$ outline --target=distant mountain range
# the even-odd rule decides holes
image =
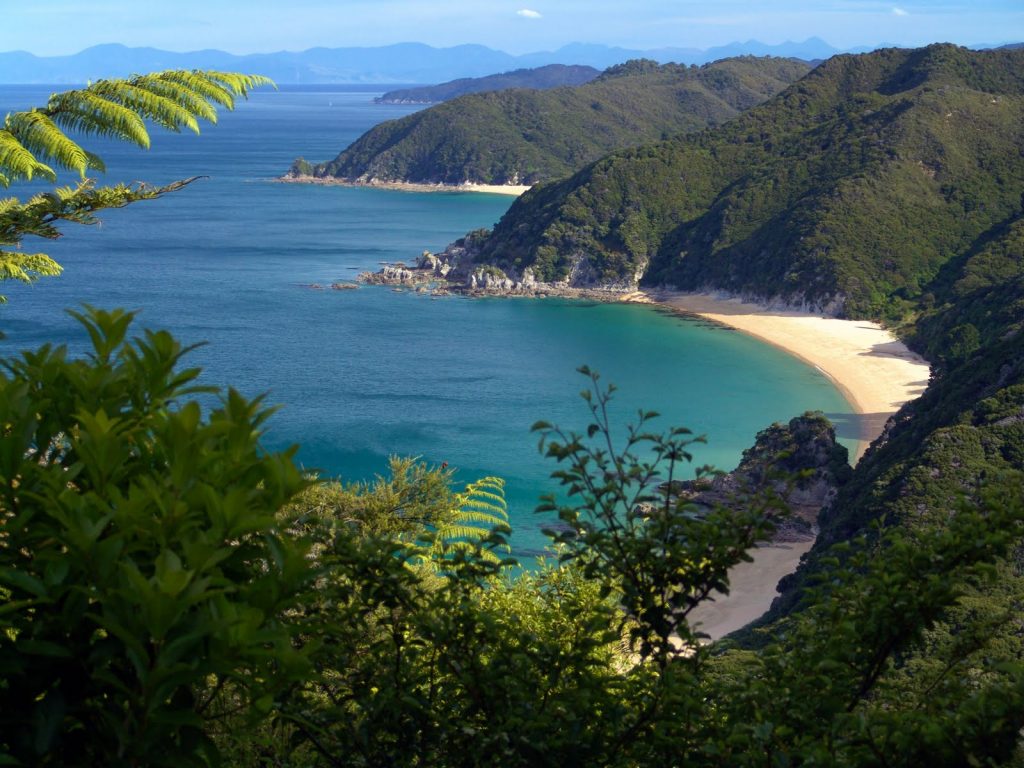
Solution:
[[[480,45],[461,45],[445,49],[417,43],[405,43],[380,47],[314,48],[304,51],[237,55],[213,49],[181,53],[149,48],[131,48],[117,44],[98,45],[69,56],[41,57],[22,51],[0,53],[0,83],[32,83],[67,84],[170,68],[197,68],[252,72],[266,75],[283,84],[352,83],[439,83],[459,78],[479,77],[517,69],[557,64],[589,66],[601,70],[632,59],[645,58],[667,63],[701,64],[736,55],[769,55],[819,61],[841,52],[818,37],[802,41],[769,45],[752,40],[702,50],[691,48],[665,48],[643,51],[602,45],[575,43],[556,50],[516,56]]]

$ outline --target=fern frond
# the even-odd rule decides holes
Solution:
[[[439,528],[437,532],[438,540],[449,548],[457,542],[477,544],[495,532],[506,533],[510,531],[506,503],[504,495],[504,480],[496,477],[486,477],[467,485],[464,491],[457,496],[458,506],[451,521]],[[504,549],[508,550],[507,544]]]
[[[220,83],[213,80],[208,73],[197,71],[172,70],[159,73],[157,77],[162,80],[180,85],[197,94],[208,102],[218,104],[230,110],[234,108],[235,93]]]
[[[166,99],[176,104],[198,118],[214,124],[217,122],[217,113],[215,108],[202,96],[185,85],[168,78],[169,72],[134,76],[128,81],[130,85]]]
[[[200,131],[196,118],[191,111],[172,99],[125,81],[102,80],[89,86],[86,90],[107,100],[121,105],[171,131],[178,132],[183,128],[187,128],[197,135]]]
[[[94,224],[97,220],[95,215],[97,211],[122,207],[137,201],[153,199],[180,189],[196,180],[197,176],[160,187],[154,187],[142,184],[130,185],[123,184],[97,188],[88,180],[75,187],[64,187],[35,195],[23,203],[14,198],[0,201],[0,244],[17,245],[26,234],[48,239],[56,239],[60,234],[55,225],[61,221],[69,221],[81,224]]]
[[[272,79],[261,75],[252,75],[237,73],[214,71],[206,71],[206,75],[211,79],[219,83],[236,95],[246,97],[249,91],[262,86],[277,87]]]
[[[488,549],[478,549],[476,542],[454,540],[446,543],[445,549],[447,554],[458,553],[472,554],[487,562],[497,564],[502,562],[502,558],[494,552]]]
[[[0,187],[7,187],[15,180],[43,176],[54,182],[57,177],[51,165],[76,171],[84,178],[88,170],[106,170],[102,159],[70,138],[64,130],[125,140],[144,148],[151,146],[146,120],[176,132],[184,128],[199,133],[198,119],[216,122],[216,104],[232,109],[237,96],[245,97],[255,87],[274,84],[266,77],[233,73],[173,70],[126,79],[101,80],[86,87],[52,95],[45,107],[7,114],[0,128]],[[158,188],[122,185],[97,188],[88,179],[78,186],[37,194],[24,203],[17,199],[0,201],[0,246],[19,246],[26,235],[52,239],[59,237],[57,222],[96,223],[96,211],[120,207],[139,200],[155,198],[193,182],[193,178]],[[41,254],[1,253],[0,279],[33,280],[42,275],[59,274],[59,265]]]
[[[84,176],[89,167],[89,155],[77,143],[73,141],[57,126],[49,116],[37,110],[9,114],[5,121],[4,129],[11,134],[30,152],[37,157],[47,158],[64,168],[77,171]]]
[[[58,126],[87,135],[95,135],[114,138],[129,142],[146,149],[150,147],[150,137],[143,120],[137,112],[121,104],[103,97],[89,89],[67,91],[50,97],[46,111]]]
[[[33,154],[18,139],[15,135],[6,130],[0,130],[0,167],[12,175],[0,174],[0,185],[5,187],[9,186],[10,178],[22,178],[28,180],[32,179],[34,175],[39,174],[52,181],[56,180],[56,173],[48,166],[39,162]]]
[[[56,276],[62,273],[62,267],[47,255],[40,253],[30,254],[4,251],[0,250],[0,280],[15,280],[25,283],[31,283],[44,276]],[[6,296],[0,295],[0,305],[7,302]]]
[[[102,172],[106,172],[106,166],[101,157],[87,150],[85,150],[88,160],[89,168]]]
[[[55,276],[61,274],[62,268],[50,257],[41,253],[35,253],[31,254],[14,252],[0,251],[0,280],[7,279],[13,279],[28,283],[33,282],[42,276]]]

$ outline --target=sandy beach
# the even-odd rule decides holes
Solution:
[[[464,183],[459,185],[449,184],[435,184],[379,181],[365,182],[355,182],[334,178],[299,177],[295,178],[282,177],[274,180],[286,183],[299,183],[332,186],[367,187],[409,192],[471,192],[520,196],[532,187],[525,185],[493,185],[470,183]]]
[[[780,348],[814,367],[830,378],[856,412],[855,423],[836,425],[841,436],[856,439],[860,443],[853,461],[860,458],[869,443],[880,435],[888,418],[904,404],[922,394],[929,380],[929,366],[925,360],[911,351],[892,334],[876,323],[859,320],[844,320],[807,313],[772,309],[734,299],[705,294],[642,292],[631,296],[632,300],[649,302],[729,326]]]
[[[836,426],[841,435],[859,440],[854,462],[860,458],[869,443],[880,435],[888,418],[908,401],[922,394],[929,380],[929,365],[877,323],[830,318],[808,313],[772,309],[734,299],[707,294],[640,292],[630,295],[627,300],[652,303],[729,326],[771,344],[816,367],[833,381],[855,411],[855,423]],[[692,620],[714,640],[760,617],[772,604],[778,579],[795,570],[801,557],[810,547],[810,543],[762,546],[753,552],[754,561],[738,565],[730,574],[731,592],[728,596],[720,595],[694,612]]]

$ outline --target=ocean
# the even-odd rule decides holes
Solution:
[[[145,180],[156,184],[196,175],[204,177],[174,195],[103,213],[100,227],[66,226],[59,242],[26,241],[26,250],[48,252],[65,267],[64,275],[26,286],[6,281],[0,288],[10,301],[0,308],[0,353],[7,355],[48,342],[66,343],[75,353],[85,349],[85,332],[62,310],[84,304],[139,310],[138,327],[168,328],[187,343],[207,342],[190,356],[190,363],[204,367],[203,383],[235,388],[279,406],[262,441],[269,450],[300,443],[299,459],[306,468],[349,481],[385,473],[388,455],[407,455],[456,468],[460,483],[491,474],[506,479],[515,552],[523,559],[544,551],[546,519],[533,512],[540,494],[557,490],[548,476],[556,467],[540,455],[530,425],[541,419],[583,432],[589,417],[579,393],[587,383],[575,370],[586,363],[617,388],[612,415],[621,428],[641,408],[662,413],[655,426],[684,425],[709,441],[695,448],[695,464],[732,469],[759,429],[809,410],[824,410],[852,448],[851,408],[825,376],[783,352],[735,332],[647,307],[563,300],[435,298],[378,286],[336,292],[325,288],[389,261],[415,259],[424,249],[438,250],[469,230],[493,225],[513,201],[510,197],[473,193],[424,193],[273,183],[298,155],[315,162],[331,158],[373,124],[414,112],[413,106],[372,104],[373,93],[334,85],[257,92],[198,136],[154,131],[150,151],[94,140],[85,146],[102,154],[109,167],[101,182]],[[43,104],[50,89],[38,86],[0,86],[0,112]],[[28,193],[33,185],[16,185],[0,195]]]

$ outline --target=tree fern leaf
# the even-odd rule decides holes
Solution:
[[[249,90],[262,86],[277,87],[273,80],[265,76],[215,71],[208,71],[204,73],[211,79],[219,83],[236,95],[247,96]]]
[[[106,167],[105,163],[100,156],[86,150],[85,152],[88,159],[89,168],[102,172],[106,172]]]
[[[218,118],[216,110],[205,98],[185,85],[168,78],[173,72],[134,76],[128,81],[133,86],[170,100],[198,118],[215,124]]]
[[[132,109],[85,89],[64,92],[51,97],[46,110],[55,122],[63,128],[76,131],[88,135],[96,135],[115,138],[133,143],[143,148],[150,148],[150,138],[142,117]]]
[[[0,280],[13,279],[26,283],[30,283],[42,276],[56,276],[62,272],[62,268],[50,257],[41,253],[25,253],[0,251]]]
[[[478,512],[461,507],[457,513],[457,519],[464,524],[495,525],[504,525],[508,523],[508,515],[491,512]]]
[[[220,83],[213,81],[206,73],[198,71],[170,70],[157,74],[159,79],[178,84],[187,88],[209,102],[214,102],[230,110],[234,108],[234,92]]]
[[[83,175],[89,167],[89,156],[78,144],[73,141],[43,112],[33,110],[9,114],[6,118],[4,128],[16,138],[29,151],[37,157],[43,157],[51,160],[62,167],[77,171]]]
[[[4,173],[3,178],[6,180],[12,178],[32,179],[34,175],[39,174],[52,181],[56,179],[56,175],[53,170],[44,164],[39,162],[35,157],[13,134],[6,130],[0,130],[0,168]],[[7,183],[1,182],[5,188],[9,184],[9,180]]]
[[[184,127],[197,134],[199,130],[198,122],[190,110],[171,99],[123,80],[102,80],[89,86],[87,90],[105,99],[119,104],[171,131],[178,132]]]

